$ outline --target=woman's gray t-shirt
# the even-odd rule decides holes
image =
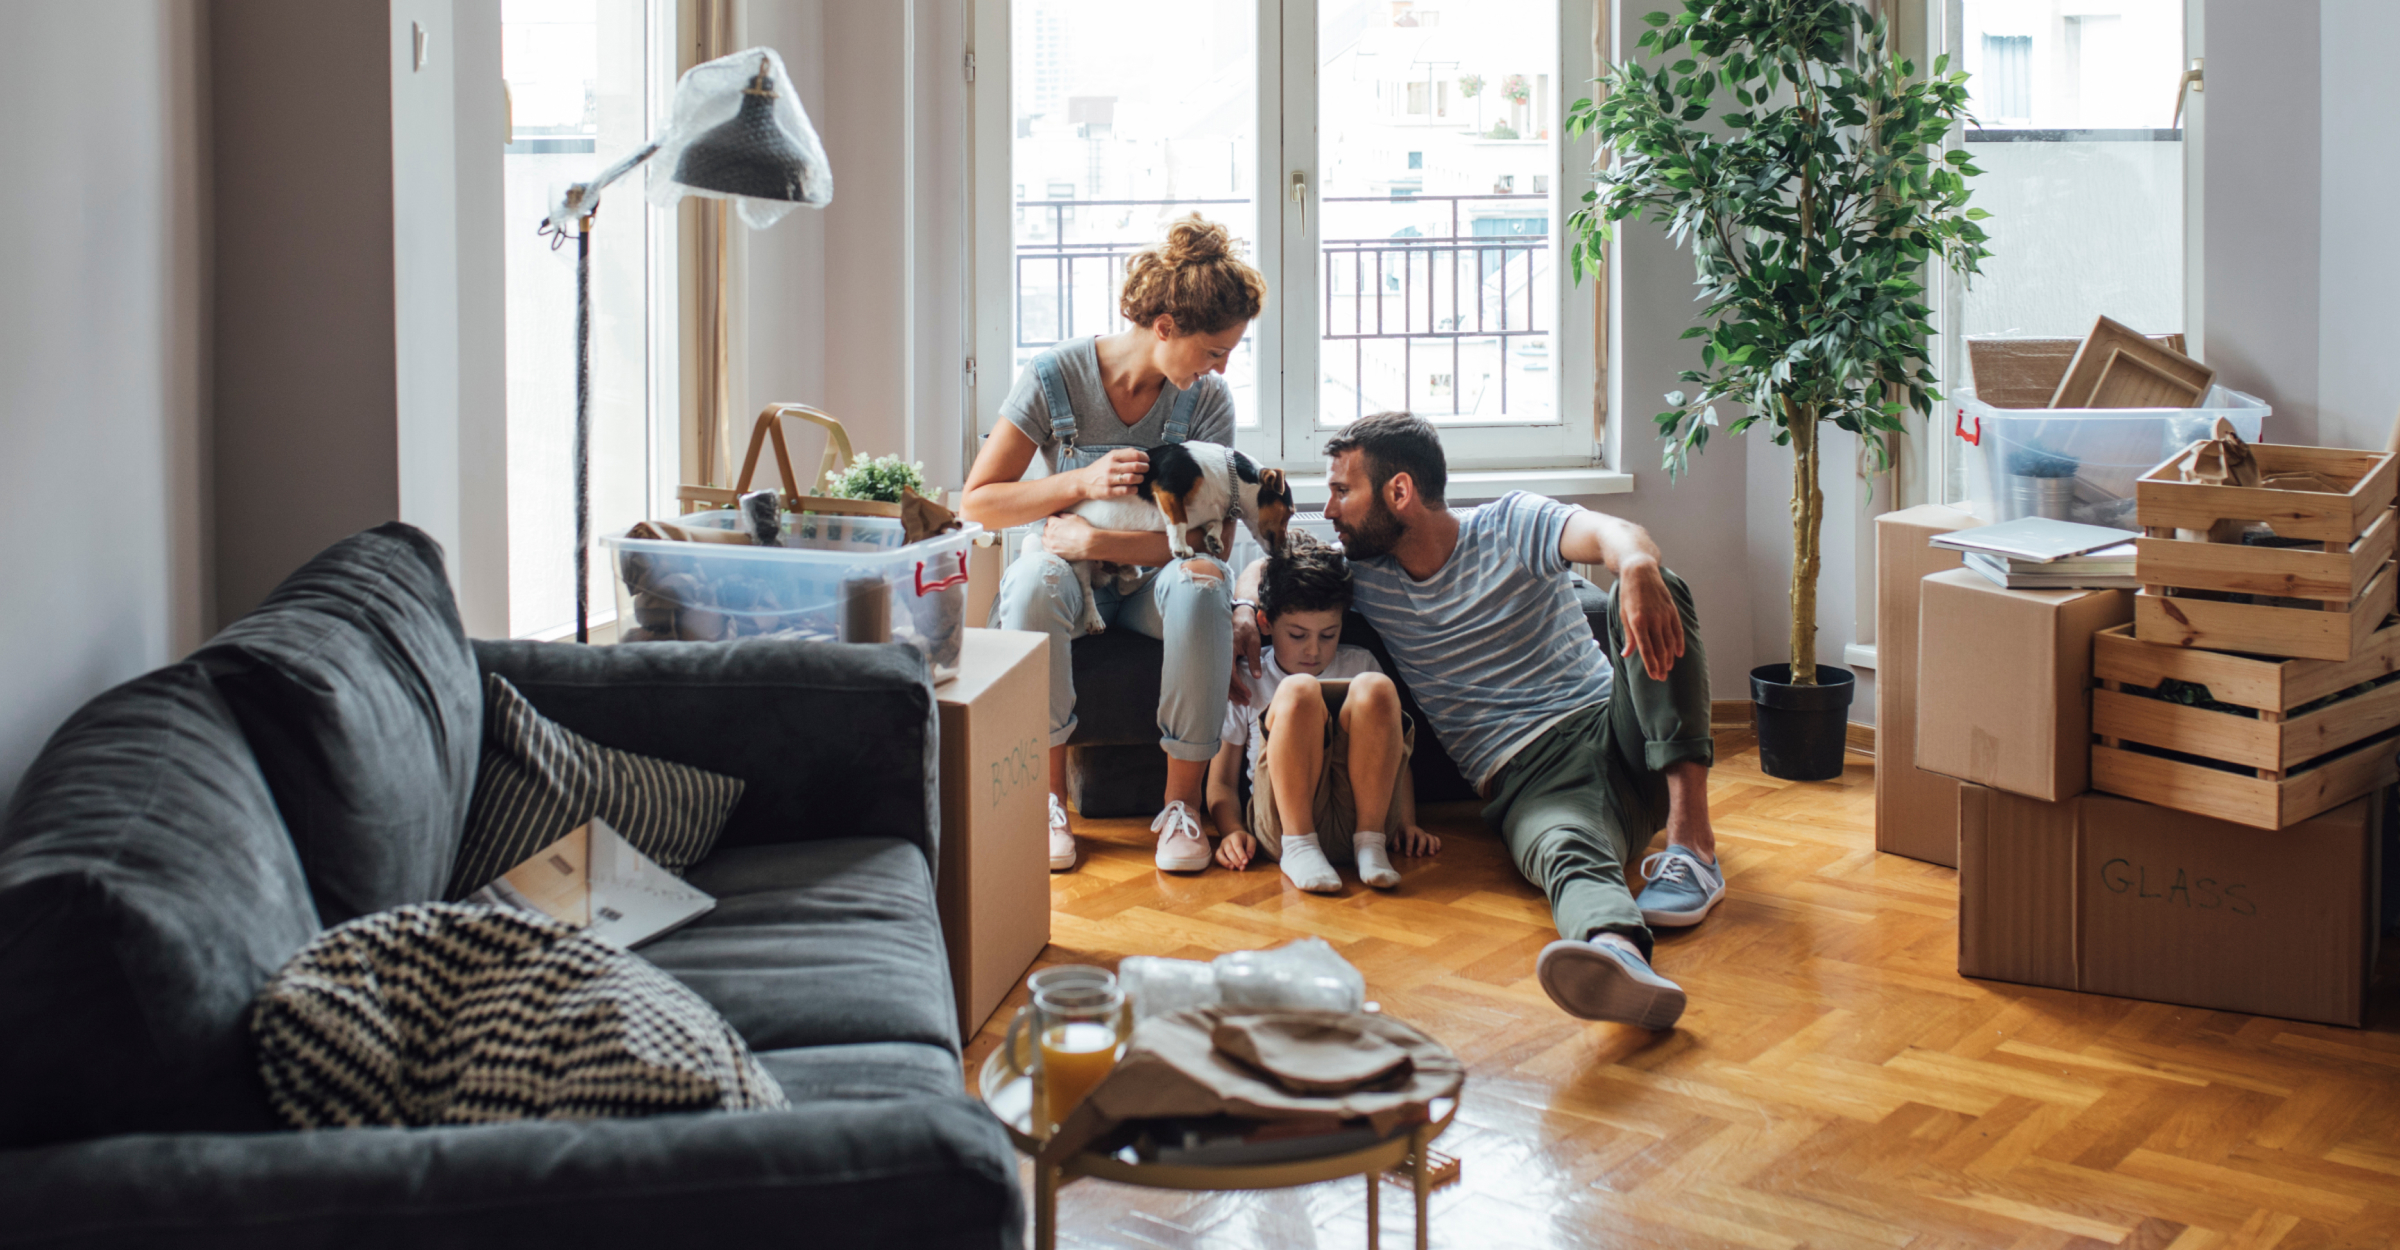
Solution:
[[[1141,420],[1129,426],[1118,417],[1104,389],[1094,338],[1084,338],[1064,342],[1056,348],[1061,376],[1076,418],[1078,447],[1128,446],[1146,448],[1164,443],[1168,418],[1184,392],[1170,383],[1163,385],[1159,398]],[[1036,444],[1049,472],[1057,472],[1058,445],[1053,433],[1049,408],[1035,369],[1029,364],[1020,370],[1000,414]],[[1186,439],[1232,445],[1235,418],[1228,388],[1221,375],[1207,372],[1194,383],[1198,392]]]

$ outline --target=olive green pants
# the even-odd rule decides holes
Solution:
[[[1493,781],[1483,819],[1505,839],[1520,873],[1546,893],[1560,935],[1579,940],[1603,931],[1624,934],[1648,956],[1652,940],[1629,887],[1630,867],[1667,820],[1669,804],[1664,769],[1687,760],[1713,765],[1708,674],[1696,612],[1686,583],[1670,571],[1664,575],[1681,615],[1686,650],[1663,681],[1650,679],[1638,657],[1625,657],[1626,635],[1615,591],[1608,596],[1606,652],[1615,675],[1609,699],[1571,714],[1517,753]]]

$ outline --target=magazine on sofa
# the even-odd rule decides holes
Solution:
[[[546,914],[620,947],[631,948],[674,929],[713,908],[717,900],[671,874],[629,844],[605,822],[595,817],[469,896],[468,901]]]

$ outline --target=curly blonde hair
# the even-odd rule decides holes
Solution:
[[[1212,334],[1255,319],[1263,309],[1268,287],[1261,272],[1240,257],[1240,247],[1223,225],[1207,221],[1195,213],[1171,223],[1165,243],[1135,253],[1128,261],[1120,301],[1121,315],[1138,326],[1151,326],[1160,315],[1172,316],[1177,335]]]

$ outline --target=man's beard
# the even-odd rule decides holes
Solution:
[[[1374,559],[1390,554],[1404,535],[1405,528],[1379,497],[1368,496],[1370,508],[1354,525],[1336,522],[1335,529],[1343,544],[1345,555],[1351,559]]]

